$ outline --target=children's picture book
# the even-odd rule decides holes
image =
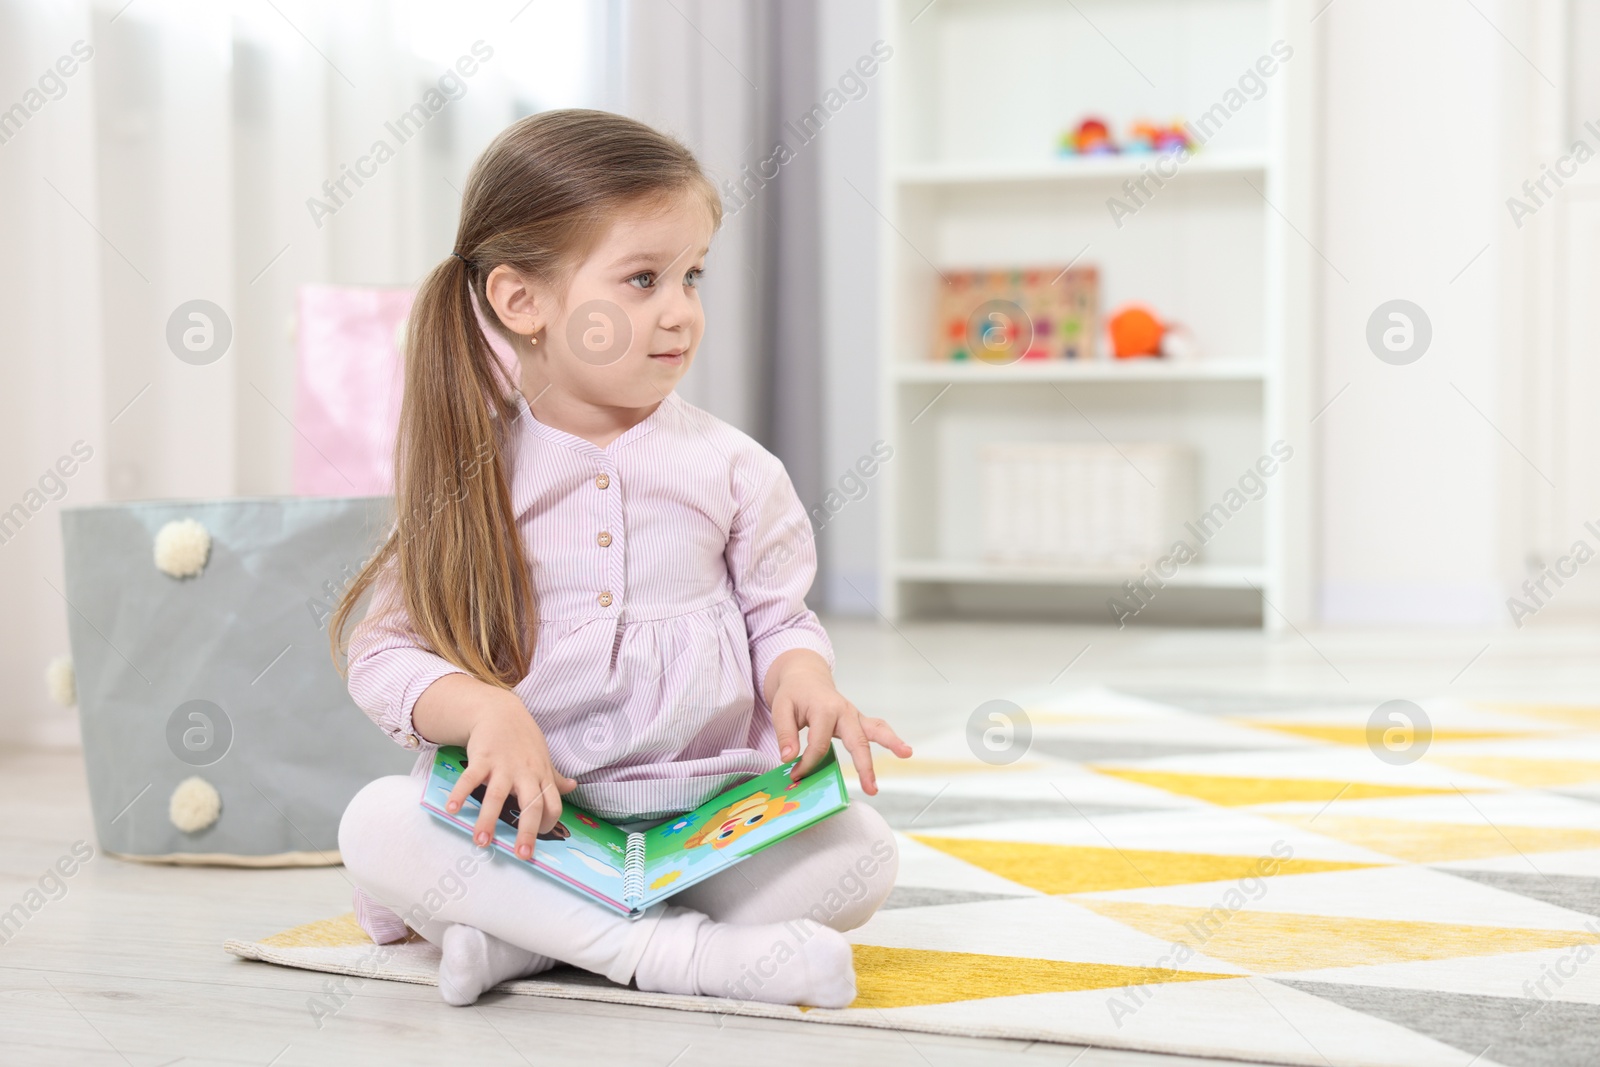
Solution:
[[[838,761],[831,746],[822,762],[804,778],[792,782],[789,777],[797,758],[721,793],[693,810],[642,831],[625,832],[607,821],[564,800],[561,817],[548,833],[538,834],[531,863],[515,855],[515,842],[520,814],[515,796],[508,797],[496,822],[493,844],[511,857],[634,919],[650,906],[847,807],[849,802]],[[485,786],[480,784],[453,815],[444,809],[468,761],[464,747],[440,746],[420,802],[424,808],[471,835],[485,800]]]

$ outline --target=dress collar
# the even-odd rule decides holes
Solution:
[[[664,417],[663,412],[670,408],[676,408],[681,401],[675,391],[668,393],[650,415],[626,430],[603,448],[585,439],[541,422],[534,416],[525,396],[519,388],[516,392],[519,413],[517,417],[520,424],[519,434],[531,433],[552,443],[592,456],[614,456],[621,448],[651,432]]]

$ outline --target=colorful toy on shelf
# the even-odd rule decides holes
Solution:
[[[939,361],[968,361],[1003,364],[1026,360],[1094,359],[1098,327],[1098,269],[1088,266],[1066,268],[1057,264],[1002,270],[980,269],[945,271],[936,300],[932,359]]]
[[[1176,360],[1188,360],[1198,356],[1198,348],[1192,333],[1183,325],[1173,322],[1164,322],[1149,308],[1141,304],[1131,303],[1122,306],[1108,318],[1107,329],[1112,354],[1118,359],[1163,357]]]
[[[1084,117],[1075,128],[1064,131],[1058,139],[1058,154],[1070,156],[1079,155],[1088,156],[1114,154],[1121,152],[1138,153],[1167,153],[1180,150],[1195,151],[1196,145],[1180,119],[1166,125],[1141,119],[1131,124],[1127,141],[1120,145],[1112,138],[1108,124],[1097,117]]]
[[[1129,304],[1113,313],[1108,322],[1108,331],[1113,355],[1119,359],[1159,356],[1161,338],[1165,330],[1164,326],[1151,310],[1141,305]]]
[[[1109,128],[1105,122],[1095,117],[1085,117],[1074,130],[1063,132],[1058,144],[1059,153],[1066,155],[1097,155],[1114,154],[1120,151],[1110,136]]]
[[[1141,120],[1132,124],[1129,138],[1125,146],[1125,151],[1142,153],[1146,152],[1167,153],[1183,149],[1193,152],[1194,144],[1180,120],[1166,126]]]
[[[1192,332],[1185,326],[1175,323],[1168,323],[1161,342],[1161,350],[1164,357],[1177,361],[1185,362],[1198,358],[1200,354],[1198,344]]]

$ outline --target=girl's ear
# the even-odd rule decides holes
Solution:
[[[486,280],[486,293],[490,304],[501,323],[513,332],[523,336],[532,336],[545,326],[546,317],[540,292],[529,279],[504,263],[493,269]]]

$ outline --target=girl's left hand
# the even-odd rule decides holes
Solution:
[[[785,664],[770,705],[781,756],[788,761],[799,749],[798,733],[802,727],[808,730],[805,752],[790,776],[796,780],[811,772],[823,758],[834,736],[840,738],[849,752],[864,794],[873,795],[877,792],[869,742],[875,742],[902,758],[911,756],[912,748],[898,737],[884,719],[865,716],[837,691],[825,662],[813,653],[807,653],[816,663],[800,660]],[[772,665],[775,672],[784,658],[799,652],[793,649]]]

